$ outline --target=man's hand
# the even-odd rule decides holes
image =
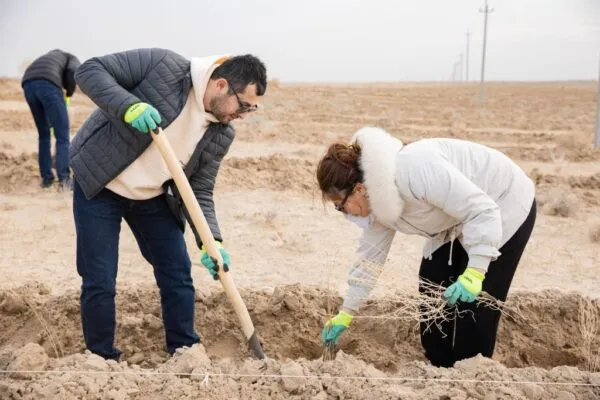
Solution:
[[[154,107],[147,103],[136,103],[129,107],[125,113],[124,117],[124,121],[129,124],[142,133],[147,133],[151,130],[155,130],[161,121],[160,115]]]
[[[344,331],[348,328],[353,318],[352,315],[344,311],[340,311],[337,315],[329,320],[325,325],[322,331],[322,340],[324,345],[337,345],[339,338]]]
[[[203,244],[201,251],[201,262],[204,266],[210,273],[214,280],[219,280],[218,271],[219,267],[217,261],[209,256],[204,245]],[[227,272],[229,271],[230,260],[230,256],[219,241],[216,241],[216,245],[223,259],[224,271]]]
[[[447,300],[450,305],[455,305],[458,300],[469,303],[473,302],[482,290],[482,284],[485,277],[485,274],[473,268],[467,268],[464,273],[460,275],[456,282],[449,286],[445,291],[442,297]]]

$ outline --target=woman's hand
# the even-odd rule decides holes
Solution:
[[[458,300],[469,303],[473,302],[482,290],[482,285],[485,275],[482,271],[474,268],[467,268],[464,273],[460,275],[456,282],[449,286],[445,291],[442,297],[447,300],[450,305],[455,305]]]

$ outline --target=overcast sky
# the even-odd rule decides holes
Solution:
[[[485,0],[229,0],[142,1],[110,0],[95,1],[73,0],[0,0],[0,76],[20,76],[19,66],[26,60],[32,59],[53,48],[61,48],[75,54],[83,61],[90,57],[133,48],[158,46],[171,49],[189,57],[228,53],[255,53],[267,63],[269,77],[289,81],[402,81],[449,80],[455,64],[466,50],[465,30],[472,31],[469,78],[479,80],[483,29],[483,14],[479,12]],[[538,80],[597,79],[600,59],[600,0],[489,0],[494,11],[489,15],[486,77],[490,80]]]

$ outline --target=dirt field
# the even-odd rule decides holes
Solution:
[[[124,362],[108,362],[85,351],[80,325],[78,300],[80,280],[75,267],[75,237],[70,194],[40,189],[37,162],[37,133],[17,81],[0,80],[0,336],[0,371],[0,399],[167,399],[256,399],[260,398],[337,399],[600,399],[600,326],[599,283],[600,247],[600,150],[593,151],[596,83],[534,84],[492,84],[487,88],[488,103],[479,105],[476,85],[390,84],[344,86],[290,85],[269,87],[262,111],[236,124],[237,137],[219,175],[215,197],[219,220],[232,261],[232,273],[251,314],[270,360],[265,362],[251,359],[234,313],[222,291],[200,265],[200,253],[188,228],[186,238],[194,264],[193,278],[197,291],[197,326],[204,343],[170,357],[165,351],[159,299],[151,268],[142,257],[126,223],[122,227],[117,295],[118,311],[117,345],[124,351]],[[341,342],[341,350],[334,362],[321,361],[320,329],[341,300],[359,229],[321,203],[314,181],[315,164],[331,140],[348,140],[356,129],[375,124],[407,142],[427,137],[452,137],[470,139],[501,150],[517,161],[535,179],[540,210],[534,233],[516,275],[507,304],[521,312],[502,319],[494,360],[475,357],[448,369],[430,367],[422,353],[415,321],[388,318],[403,300],[399,293],[416,292],[417,274],[423,239],[397,235],[379,285]],[[78,92],[69,107],[73,135],[95,106]]]

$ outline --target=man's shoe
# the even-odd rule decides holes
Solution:
[[[49,188],[54,184],[54,180],[43,180],[41,184],[40,183],[41,188],[45,189]]]

